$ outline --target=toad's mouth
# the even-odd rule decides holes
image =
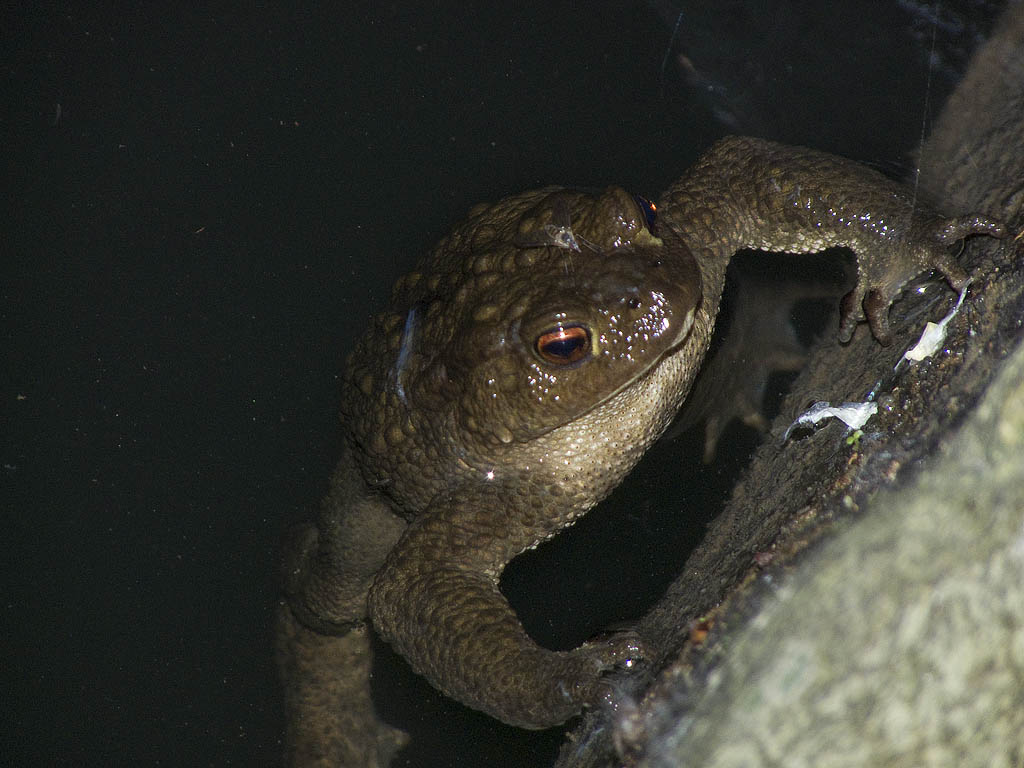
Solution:
[[[688,339],[694,323],[697,307],[692,307],[683,318],[675,337],[669,346],[633,376],[595,403],[582,414],[592,411],[613,399],[623,391],[631,387],[641,380],[647,377],[660,368],[665,361],[676,354],[684,346]]]

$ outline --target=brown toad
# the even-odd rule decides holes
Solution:
[[[657,207],[614,187],[597,196],[556,188],[527,192],[475,210],[395,287],[388,311],[376,317],[348,361],[342,399],[346,447],[318,520],[295,539],[287,564],[287,600],[280,612],[279,650],[286,686],[291,760],[297,764],[373,764],[386,761],[398,738],[371,716],[368,623],[421,674],[450,696],[515,726],[538,729],[562,723],[601,693],[604,673],[644,655],[637,637],[623,632],[564,653],[545,650],[530,639],[497,587],[508,561],[569,525],[608,494],[666,428],[684,400],[709,344],[729,261],[739,248],[808,253],[845,245],[858,256],[858,285],[843,299],[840,338],[846,340],[865,315],[876,338],[886,343],[888,308],[909,278],[935,267],[958,289],[967,279],[946,248],[970,233],[1002,235],[1001,225],[977,216],[949,220],[916,206],[910,191],[855,163],[814,151],[735,136],[718,143],[663,196]]]

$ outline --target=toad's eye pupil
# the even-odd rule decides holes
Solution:
[[[590,354],[590,335],[586,328],[579,326],[567,326],[555,328],[540,335],[536,342],[536,350],[540,357],[547,362],[557,365],[569,365],[581,361]]]

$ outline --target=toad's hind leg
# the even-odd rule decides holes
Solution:
[[[370,630],[366,625],[353,629],[342,636],[322,635],[298,623],[289,607],[283,601],[277,611],[276,622],[277,656],[283,680],[287,718],[285,741],[285,765],[306,768],[348,766],[375,768],[389,765],[392,757],[409,739],[404,733],[379,721],[374,712],[368,683],[372,662]]]
[[[285,763],[293,768],[320,766],[353,766],[369,768],[386,765],[405,740],[405,735],[379,720],[373,708],[370,686],[372,650],[366,603],[368,585],[405,527],[405,521],[394,515],[382,499],[364,488],[353,464],[346,453],[332,477],[330,492],[323,504],[315,526],[310,523],[296,530],[284,552],[285,597],[278,607],[275,627],[277,660],[284,691],[286,724]]]

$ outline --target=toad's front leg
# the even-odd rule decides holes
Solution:
[[[369,602],[374,627],[421,674],[447,695],[509,724],[532,730],[554,726],[577,714],[583,705],[601,695],[603,675],[616,666],[628,666],[643,653],[637,638],[630,633],[622,633],[561,653],[539,647],[526,633],[512,609],[498,589],[498,578],[507,562],[543,537],[537,533],[551,525],[543,521],[524,521],[522,508],[509,503],[517,494],[492,487],[461,488],[434,505],[411,525],[371,587]]]
[[[848,341],[857,323],[866,318],[875,337],[883,344],[889,343],[888,310],[907,282],[924,271],[936,268],[958,291],[967,279],[948,248],[970,234],[1004,237],[1006,230],[1001,223],[976,214],[948,219],[927,208],[917,198],[913,190],[855,162],[813,150],[744,137],[729,137],[718,142],[664,194],[658,218],[694,250],[704,282],[704,311],[714,318],[724,281],[725,268],[735,251],[742,249],[811,253],[838,246],[850,248],[857,257],[857,284],[843,300],[839,338]]]

